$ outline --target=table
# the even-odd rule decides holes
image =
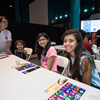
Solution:
[[[95,48],[92,48],[92,50],[93,50],[95,54],[99,53],[99,49]]]
[[[100,55],[99,50],[100,52],[100,49],[99,49],[92,47],[93,52],[94,50],[94,55],[92,55],[93,58],[97,60],[100,60],[100,56],[97,55]]]
[[[59,78],[63,77],[65,77],[61,75],[56,73],[43,68],[40,68],[34,71],[27,74],[23,74],[23,73],[13,68],[10,68],[15,65],[16,65],[16,63],[15,61],[19,59],[20,61],[20,63],[31,63],[20,58],[15,56],[16,55],[10,55],[9,57],[2,59],[0,59],[0,100],[46,100],[50,95],[44,92],[44,90],[45,90],[57,81]],[[87,90],[87,92],[84,96],[83,99],[87,100],[89,95],[93,95],[100,96],[100,90],[96,89],[92,87],[76,81],[69,78],[67,78],[70,82],[81,87],[82,87]]]
[[[52,46],[57,50],[57,54],[60,55],[65,56],[66,55],[66,51],[63,45],[55,45],[57,46]]]
[[[66,51],[63,45],[55,45],[57,46],[53,46],[56,50],[65,51]]]

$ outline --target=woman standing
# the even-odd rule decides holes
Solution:
[[[11,32],[5,28],[9,27],[8,26],[8,21],[5,16],[0,16],[0,53],[4,53],[11,54],[11,50],[10,50],[12,38],[11,37]]]

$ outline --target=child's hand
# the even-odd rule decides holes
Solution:
[[[43,67],[41,64],[40,67]]]
[[[58,81],[59,86],[60,85],[63,84],[68,80],[65,78],[60,78]]]
[[[24,60],[28,61],[28,58],[27,58]]]
[[[7,49],[6,52],[8,54],[12,54],[11,50],[9,49]]]

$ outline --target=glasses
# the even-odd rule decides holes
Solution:
[[[6,21],[1,21],[4,22],[6,24],[7,23],[8,25],[8,22]]]
[[[38,39],[37,41],[39,42],[47,40],[45,39],[44,37],[43,39]]]

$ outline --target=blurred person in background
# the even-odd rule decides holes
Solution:
[[[79,31],[81,34],[83,38],[83,43],[86,50],[90,52],[91,55],[95,54],[94,53],[91,46],[89,42],[89,35],[86,35],[86,32],[82,30],[79,30]]]
[[[97,47],[99,47],[100,49],[100,28],[96,33],[97,43]]]

